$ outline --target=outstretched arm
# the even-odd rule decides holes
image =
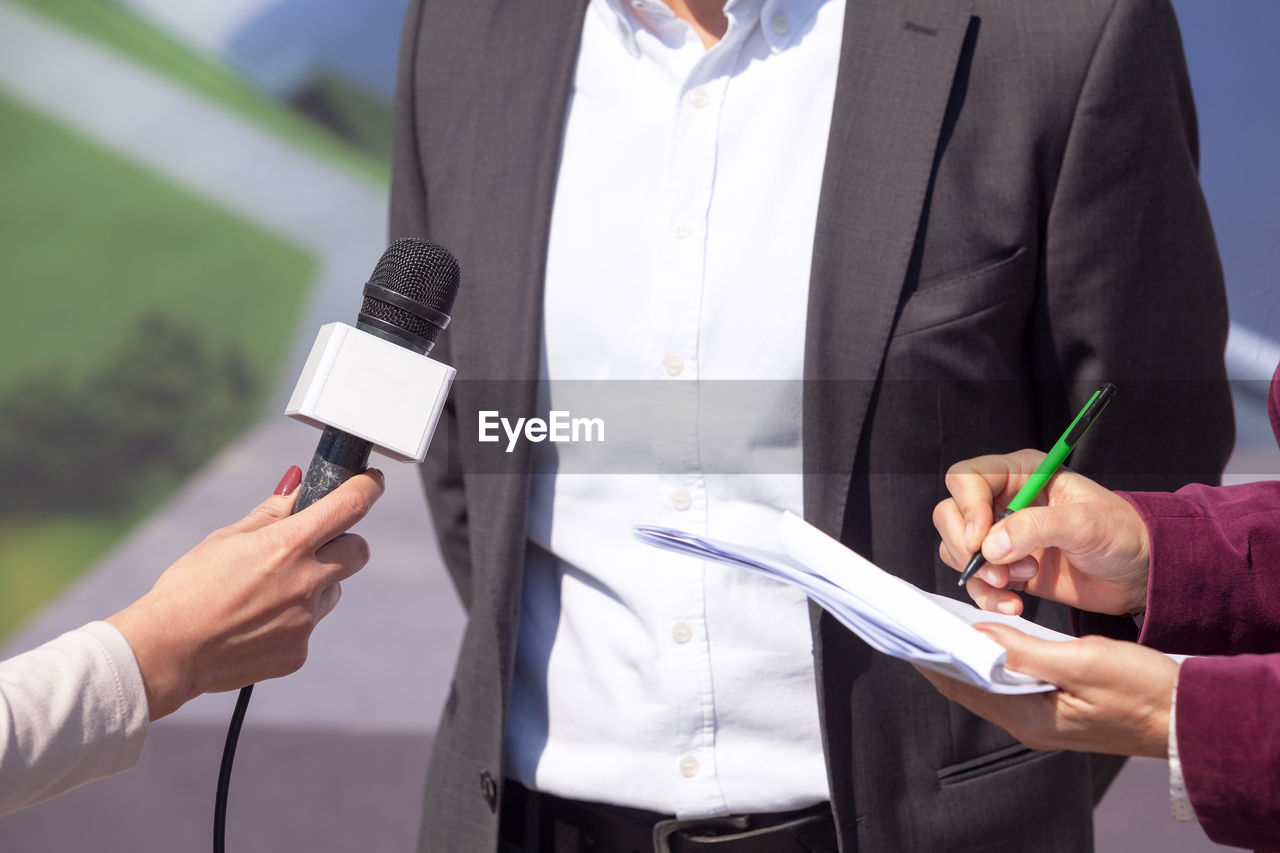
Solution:
[[[321,619],[335,608],[341,594],[340,582],[366,565],[370,551],[361,536],[343,532],[363,518],[384,490],[383,475],[375,469],[355,477],[307,509],[290,516],[297,494],[273,495],[237,523],[214,532],[165,571],[146,595],[107,620],[129,641],[145,682],[151,721],[161,718],[202,693],[227,691],[294,672],[305,663],[309,636]]]
[[[89,781],[132,768],[139,758],[149,721],[165,716],[201,693],[227,690],[290,673],[304,664],[311,630],[339,602],[341,581],[363,567],[369,555],[363,538],[342,532],[361,519],[383,491],[382,475],[376,470],[357,476],[306,510],[291,516],[301,473],[293,467],[276,493],[239,522],[215,532],[166,570],[149,593],[104,622],[95,622],[0,664],[0,815],[53,796]]]

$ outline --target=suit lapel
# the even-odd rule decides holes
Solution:
[[[830,535],[840,536],[855,457],[910,263],[949,98],[971,15],[970,6],[943,0],[848,0],[843,44],[815,236],[808,308],[804,371],[803,436],[805,517]]]
[[[456,338],[457,363],[468,367],[468,382],[460,384],[457,408],[460,434],[475,436],[479,410],[496,410],[508,416],[525,417],[536,413],[547,242],[565,119],[582,28],[586,0],[546,0],[526,2],[468,0],[456,14],[469,17],[468,58],[475,65],[473,73],[443,82],[466,95],[456,109],[447,150],[463,150],[462,157],[445,168],[463,170],[462,193],[450,210],[462,212],[448,226],[469,249],[456,315],[466,318],[467,334]],[[464,440],[461,447],[481,455],[463,464],[471,471],[503,474],[468,479],[469,503],[485,512],[473,515],[473,547],[479,549],[483,563],[504,568],[500,575],[488,578],[490,599],[498,607],[512,607],[518,600],[525,539],[531,451],[529,442],[520,441],[509,455],[501,443],[480,445]]]
[[[467,149],[465,157],[452,167],[468,170],[466,220],[458,228],[471,238],[471,263],[478,271],[471,296],[484,329],[470,335],[467,363],[473,366],[473,378],[537,379],[548,233],[564,126],[586,4],[585,0],[544,0],[534,3],[495,0],[472,12],[479,20],[479,48],[469,55],[476,68],[469,80],[449,82],[467,91],[450,141]],[[534,389],[527,387],[529,407],[517,409],[522,416],[532,412]],[[457,126],[466,127],[459,137]]]

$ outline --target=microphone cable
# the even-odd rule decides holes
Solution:
[[[250,684],[240,690],[229,726],[224,746],[216,791],[213,842],[214,853],[225,853],[225,831],[227,803],[232,767],[240,734],[254,686]]]

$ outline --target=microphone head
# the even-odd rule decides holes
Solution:
[[[459,266],[450,252],[439,245],[415,238],[403,238],[393,242],[383,253],[364,288],[364,298],[356,324],[358,328],[423,354],[429,353],[443,329],[448,325],[460,282]]]

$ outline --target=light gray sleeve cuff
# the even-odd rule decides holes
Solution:
[[[125,637],[114,627],[104,620],[87,624],[82,630],[90,634],[98,644],[109,666],[117,687],[117,710],[119,725],[114,734],[118,735],[119,749],[112,773],[132,769],[139,762],[150,719],[150,711],[142,675],[132,649]]]
[[[1176,731],[1176,705],[1177,689],[1175,684],[1170,706],[1168,737],[1168,760],[1170,780],[1171,812],[1175,820],[1185,822],[1198,822],[1186,787],[1178,753]]]

